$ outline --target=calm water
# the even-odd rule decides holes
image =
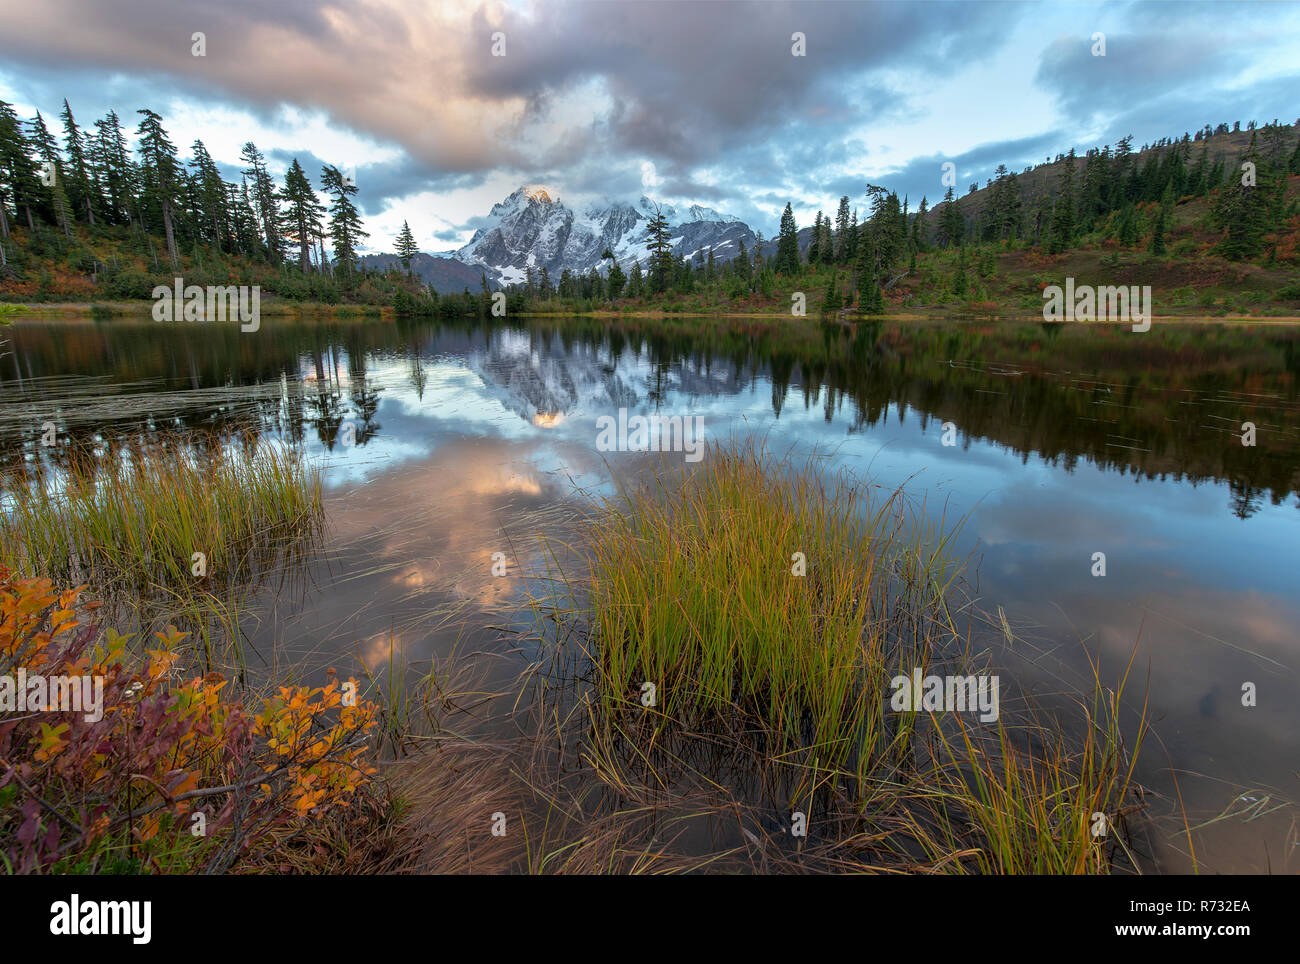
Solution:
[[[959,543],[978,608],[1003,615],[1021,640],[995,658],[1017,690],[1046,700],[1083,682],[1090,651],[1113,684],[1137,645],[1131,690],[1138,703],[1148,682],[1154,732],[1137,775],[1163,801],[1180,791],[1193,827],[1195,848],[1202,870],[1293,873],[1300,865],[1300,677],[1300,335],[1283,328],[1156,325],[1150,333],[1086,326],[877,323],[851,332],[813,322],[793,336],[751,322],[743,335],[715,336],[701,320],[609,325],[577,320],[513,326],[265,322],[256,334],[230,327],[119,321],[13,325],[0,366],[0,459],[8,466],[50,455],[38,445],[43,422],[54,421],[64,437],[106,450],[178,428],[223,439],[249,429],[295,442],[325,467],[330,536],[327,550],[305,579],[259,595],[250,607],[249,641],[262,663],[383,667],[392,651],[409,661],[476,652],[503,679],[538,656],[507,629],[524,586],[516,574],[544,567],[534,534],[564,536],[592,497],[611,494],[610,473],[644,457],[596,450],[597,417],[628,411],[701,417],[710,440],[763,436],[772,451],[815,452],[889,490],[903,484],[933,512],[966,519]],[[1186,839],[1178,825],[1157,823],[1146,846],[1156,869],[1188,870]],[[509,557],[510,576],[492,577],[495,552]],[[1257,706],[1241,705],[1246,682],[1257,688]],[[1105,553],[1105,577],[1093,576],[1094,553]],[[1255,425],[1255,446],[1241,444],[1245,422]]]

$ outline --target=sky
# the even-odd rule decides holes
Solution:
[[[862,208],[867,184],[880,184],[932,205],[944,195],[944,163],[955,165],[958,196],[1003,163],[1017,171],[1059,153],[1110,144],[1131,133],[1136,146],[1214,124],[1300,120],[1300,3],[1194,2],[759,2],[426,2],[409,0],[0,0],[0,95],[24,116],[57,114],[65,97],[82,126],[114,109],[133,129],[141,106],[159,112],[183,159],[200,138],[228,177],[237,179],[243,142],[254,140],[279,175],[296,156],[317,182],[324,162],[354,172],[372,251],[386,251],[405,220],[423,251],[442,252],[465,244],[493,206],[521,185],[540,185],[566,203],[601,196],[634,202],[643,194],[674,205],[698,203],[738,217],[771,237],[787,201],[804,227],[820,209],[833,213],[842,194]]]

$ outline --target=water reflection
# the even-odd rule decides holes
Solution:
[[[395,651],[412,660],[491,644],[492,632],[522,593],[521,573],[546,567],[531,534],[563,535],[586,498],[611,493],[610,472],[636,464],[635,453],[596,452],[597,418],[619,411],[703,417],[707,437],[720,440],[759,432],[776,448],[819,452],[888,488],[904,484],[954,517],[970,514],[961,543],[981,606],[1002,608],[1029,648],[1006,655],[1021,689],[1047,696],[1086,673],[1085,649],[1118,673],[1137,644],[1139,674],[1151,673],[1151,711],[1164,746],[1152,743],[1142,780],[1173,799],[1172,766],[1186,804],[1208,819],[1254,791],[1295,801],[1300,743],[1296,625],[1300,625],[1300,338],[1285,329],[1158,325],[1145,335],[1077,325],[863,324],[853,328],[746,321],[725,332],[701,320],[626,320],[489,327],[378,323],[266,324],[255,336],[217,327],[123,323],[13,326],[10,357],[0,360],[0,461],[65,465],[83,449],[129,447],[163,430],[183,429],[215,446],[245,430],[294,443],[325,465],[332,549],[302,599],[269,601],[255,639],[262,650],[327,659],[350,653],[373,668]],[[1287,805],[1267,818],[1220,820],[1198,837],[1198,856],[1218,871],[1295,868],[1294,807]],[[1151,843],[1162,867],[1188,869],[1175,837]],[[40,446],[41,425],[53,420],[62,444]],[[490,573],[496,551],[511,559],[505,578]],[[1244,682],[1258,685],[1258,706],[1241,705]],[[1090,573],[1095,552],[1107,554],[1105,578]],[[1245,422],[1257,426],[1256,446],[1240,442]],[[945,422],[958,444],[943,445]]]

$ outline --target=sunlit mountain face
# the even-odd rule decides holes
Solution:
[[[571,206],[542,185],[522,186],[491,209],[486,224],[478,229],[469,243],[444,255],[470,266],[478,266],[507,285],[525,281],[530,268],[539,275],[545,269],[553,285],[565,270],[577,275],[610,267],[607,251],[625,268],[648,261],[647,232],[649,221],[658,211],[669,224],[673,252],[689,260],[706,257],[711,250],[716,261],[732,260],[742,248],[752,251],[757,239],[754,231],[737,218],[694,203],[682,209],[668,204],[658,204],[643,194],[634,204],[602,198]]]

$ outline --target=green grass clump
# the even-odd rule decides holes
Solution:
[[[1090,684],[1056,713],[1041,716],[1027,701],[989,726],[951,711],[893,710],[891,680],[921,669],[971,672],[970,632],[956,627],[958,580],[949,549],[957,532],[896,491],[881,498],[846,473],[827,480],[813,461],[798,467],[752,446],[710,447],[696,468],[664,463],[638,481],[625,481],[587,525],[585,604],[573,575],[561,576],[574,609],[557,600],[553,618],[578,614],[597,697],[581,730],[584,757],[622,806],[648,805],[668,788],[681,788],[683,814],[715,809],[741,820],[761,873],[788,868],[870,872],[1093,874],[1133,867],[1126,820],[1142,806],[1132,799],[1134,763],[1147,724],[1142,708],[1130,753],[1118,722],[1127,670],[1117,690],[1106,688],[1095,663]],[[821,830],[806,841],[764,833],[766,814],[805,811]],[[655,704],[641,704],[646,681],[655,684]],[[795,553],[803,553],[807,571],[797,576]],[[1013,639],[1004,615],[999,614],[1001,635]]]
[[[864,765],[898,734],[884,726],[890,678],[924,664],[934,642],[955,635],[944,606],[944,590],[955,573],[943,556],[950,534],[938,538],[898,493],[873,505],[867,489],[846,475],[824,485],[811,464],[799,470],[752,447],[728,451],[712,445],[696,470],[682,477],[660,470],[643,488],[623,490],[617,507],[610,505],[590,529],[590,599],[601,692],[607,703],[636,698],[644,682],[654,682],[660,707],[668,718],[739,710],[756,717],[785,745],[811,746],[823,763]],[[803,553],[806,574],[797,575],[797,553]],[[890,718],[903,731],[907,721],[896,713]]]
[[[209,455],[171,445],[115,456],[87,465],[79,461],[66,473],[39,472],[32,480],[19,475],[6,480],[4,512],[0,514],[0,561],[20,572],[70,583],[90,582],[100,591],[195,585],[199,578],[194,572],[196,552],[205,554],[207,574],[222,583],[244,576],[273,556],[286,541],[317,532],[322,518],[319,472],[305,466],[296,453],[267,446],[238,447]]]

